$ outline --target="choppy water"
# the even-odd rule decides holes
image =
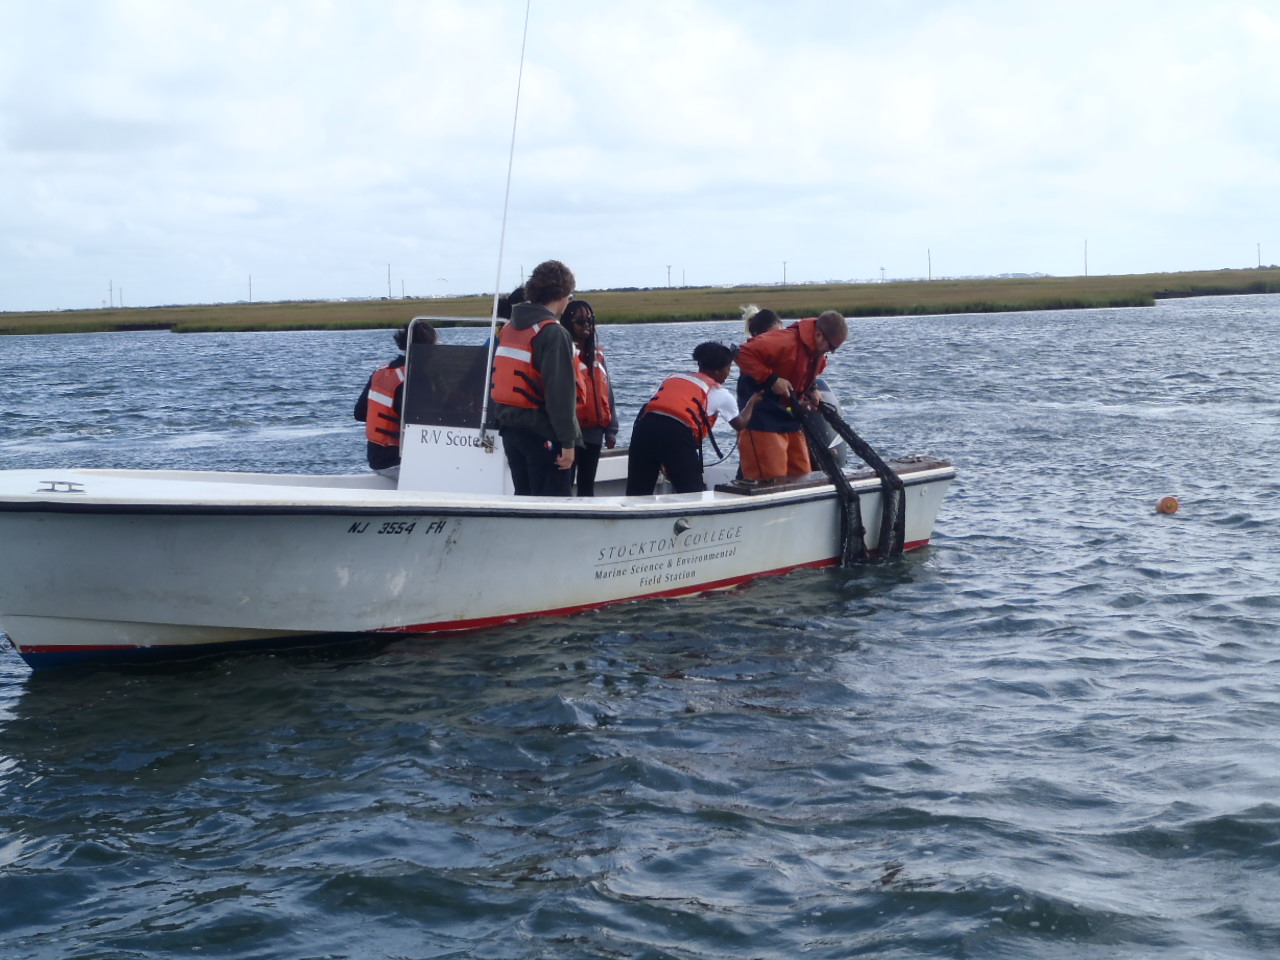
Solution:
[[[712,597],[649,602],[441,640],[415,638],[321,655],[257,656],[158,670],[33,677],[10,650],[0,658],[0,954],[16,958],[848,958],[1274,958],[1280,951],[1280,594],[1278,590],[1280,297],[1171,301],[1149,309],[860,321],[833,365],[851,423],[884,454],[935,452],[961,468],[930,549],[886,568],[802,573]],[[387,332],[0,338],[0,468],[63,464],[355,472],[362,467],[363,441],[349,409],[370,368],[392,355]],[[737,324],[605,330],[605,343],[628,411],[705,336],[735,337]],[[1183,501],[1175,517],[1153,512],[1165,493]]]

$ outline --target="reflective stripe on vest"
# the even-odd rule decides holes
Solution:
[[[369,441],[382,446],[395,447],[400,446],[400,430],[401,418],[395,407],[394,399],[397,388],[403,384],[405,378],[404,365],[382,367],[373,373],[370,384],[366,417],[366,436]]]
[[[608,427],[612,420],[612,412],[609,401],[609,378],[605,364],[603,351],[597,348],[595,361],[590,370],[579,354],[577,361],[578,396],[577,417],[581,428]]]
[[[700,442],[709,434],[717,418],[707,413],[707,396],[716,382],[710,375],[698,373],[694,374],[677,374],[667,377],[654,395],[645,406],[646,411],[662,413],[674,417],[687,425],[693,432],[696,440]]]
[[[504,324],[499,335],[499,343],[494,355],[493,383],[490,396],[494,402],[530,409],[542,408],[544,404],[542,376],[533,365],[532,341],[544,327],[559,322],[552,316],[523,330],[516,330],[511,323]]]

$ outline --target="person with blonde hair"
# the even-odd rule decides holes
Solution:
[[[762,309],[753,303],[741,308],[744,324],[744,328],[748,338],[754,337],[783,325],[782,320],[776,312],[767,308]],[[744,399],[740,397],[738,402],[742,403]]]

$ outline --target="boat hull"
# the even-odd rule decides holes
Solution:
[[[356,634],[461,630],[651,597],[674,596],[733,586],[760,576],[834,564],[840,555],[835,490],[820,478],[747,494],[719,492],[637,498],[551,499],[347,489],[332,478],[256,478],[252,475],[62,471],[54,481],[33,472],[13,471],[0,482],[0,540],[11,546],[0,555],[0,626],[29,665],[42,668],[75,661],[194,656],[251,646],[328,641]],[[954,469],[941,461],[897,466],[906,486],[907,548],[926,544]],[[872,477],[855,478],[871,547],[878,532],[880,486]]]

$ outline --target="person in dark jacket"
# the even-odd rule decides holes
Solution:
[[[413,328],[414,343],[434,344],[438,339],[435,330],[426,321],[411,322],[404,328],[395,332],[394,341],[401,354],[371,375],[355,404],[354,418],[366,424],[366,453],[369,466],[375,473],[398,480],[401,458],[400,438],[406,344],[410,328]]]
[[[513,305],[511,320],[502,327],[494,357],[493,384],[491,394],[515,491],[519,495],[570,496],[575,449],[582,439],[576,415],[577,398],[576,355],[571,335],[557,320],[571,301],[576,278],[562,262],[553,260],[537,265],[523,287],[527,301]]]
[[[511,293],[499,297],[497,305],[497,317],[505,321],[510,319],[512,310],[515,305],[526,300],[523,284],[515,288]]]

